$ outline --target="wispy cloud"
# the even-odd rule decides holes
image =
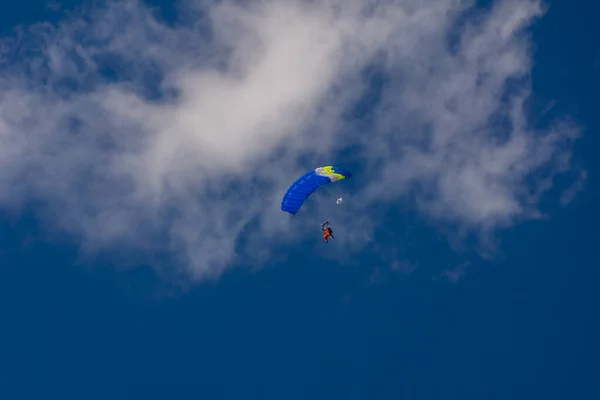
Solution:
[[[573,183],[567,189],[562,192],[560,199],[561,205],[567,205],[572,202],[575,197],[581,192],[585,190],[585,183],[587,179],[587,171],[583,170],[578,172],[579,173]]]
[[[314,221],[294,221],[295,228],[279,209],[280,196],[293,178],[315,165],[341,162],[360,166],[362,176],[378,178],[356,186],[355,200],[343,203],[353,213],[375,205],[391,207],[400,202],[411,204],[431,220],[453,223],[458,229],[486,233],[536,215],[537,202],[550,185],[554,174],[570,170],[570,139],[577,137],[578,128],[560,120],[541,132],[530,125],[526,105],[531,67],[530,37],[524,29],[544,12],[540,2],[532,0],[499,0],[489,10],[473,12],[472,2],[451,0],[328,0],[311,2],[264,0],[247,4],[228,1],[190,1],[183,4],[185,18],[177,24],[161,22],[142,2],[110,2],[65,19],[57,26],[35,25],[1,46],[0,105],[0,203],[5,209],[33,205],[46,223],[80,238],[86,251],[126,249],[148,256],[148,263],[166,255],[195,279],[215,277],[241,256],[264,258],[264,243],[304,233]],[[384,86],[361,111],[368,113],[360,123],[348,116],[369,89],[368,68],[375,69]],[[365,217],[350,223],[358,224],[365,244],[372,221]]]
[[[442,272],[441,276],[447,278],[450,282],[455,283],[459,281],[465,274],[467,269],[471,264],[470,262],[463,262],[456,266],[449,268],[443,272]]]

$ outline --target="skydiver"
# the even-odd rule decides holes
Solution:
[[[328,239],[330,238],[334,239],[333,233],[332,230],[329,225],[329,223],[327,220],[322,226],[323,235],[323,239],[325,243],[328,243]]]

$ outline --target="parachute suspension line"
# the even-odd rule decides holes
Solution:
[[[335,199],[336,205],[338,205],[342,204],[343,200],[343,198],[335,195],[330,192],[329,188],[325,187],[322,187],[320,191],[333,199]],[[331,209],[328,207],[326,207],[327,211],[323,214],[325,214],[329,215],[325,218],[330,218],[334,215],[339,213],[341,211],[345,213],[346,214],[348,214],[348,210],[341,209],[343,210],[338,209],[340,208]]]
[[[338,197],[331,193],[328,188],[324,187],[322,187],[321,190],[324,194],[326,194],[331,197],[335,199],[336,199],[337,202]]]

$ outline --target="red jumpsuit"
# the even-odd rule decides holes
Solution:
[[[331,228],[327,227],[329,228],[324,229],[323,232],[323,238],[326,243],[327,243],[329,238],[334,238],[332,232]]]

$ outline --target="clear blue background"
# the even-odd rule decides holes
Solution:
[[[533,28],[535,44],[534,93],[544,99],[557,101],[556,111],[573,115],[586,129],[575,156],[590,171],[586,190],[566,209],[555,209],[549,221],[527,223],[502,235],[502,256],[491,262],[474,262],[456,285],[439,278],[440,268],[456,262],[430,229],[413,221],[416,242],[422,239],[423,245],[412,257],[425,260],[412,274],[382,274],[374,283],[370,278],[375,268],[367,262],[359,269],[321,263],[308,255],[293,263],[271,267],[254,274],[235,270],[215,285],[205,285],[172,296],[146,269],[118,273],[112,265],[80,266],[77,262],[77,249],[41,240],[35,220],[26,216],[16,220],[0,214],[0,400],[49,399],[265,399],[528,399],[600,399],[600,271],[597,253],[600,196],[597,175],[600,164],[593,156],[600,147],[597,132],[600,125],[598,94],[600,89],[599,2],[552,0],[548,14]],[[0,14],[0,33],[8,33],[15,25],[59,18],[59,14],[45,8],[42,1],[4,2]]]

